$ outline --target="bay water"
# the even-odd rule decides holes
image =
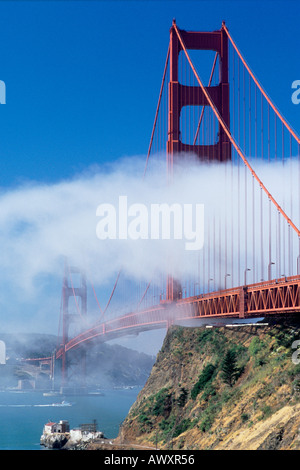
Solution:
[[[111,439],[117,437],[120,425],[127,415],[141,388],[137,387],[103,390],[98,394],[91,395],[49,396],[44,396],[43,392],[35,391],[0,391],[0,450],[46,450],[40,443],[40,437],[43,431],[43,425],[50,421],[68,420],[71,428],[78,428],[80,424],[97,422],[97,430],[102,431],[105,437]]]

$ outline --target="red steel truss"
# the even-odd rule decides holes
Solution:
[[[64,353],[78,347],[83,343],[92,341],[96,338],[105,341],[130,333],[136,333],[157,328],[167,328],[172,324],[185,320],[196,319],[236,318],[243,319],[263,316],[267,317],[275,314],[294,313],[300,313],[300,276],[273,280],[236,288],[224,290],[203,295],[180,299],[173,303],[162,302],[158,305],[139,312],[135,312],[110,320],[101,323],[83,332],[66,343],[65,348],[57,351],[56,358],[60,358]]]

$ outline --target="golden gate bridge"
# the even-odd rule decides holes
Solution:
[[[167,275],[162,274],[160,284],[150,280],[137,286],[138,298],[134,307],[128,308],[127,312],[114,317],[111,312],[113,300],[121,289],[123,272],[120,268],[105,307],[101,307],[92,283],[92,291],[100,313],[98,320],[88,324],[87,289],[87,278],[81,270],[65,264],[58,343],[57,348],[52,357],[35,359],[53,364],[60,361],[63,383],[67,383],[72,365],[84,367],[86,346],[93,343],[158,328],[167,328],[174,323],[188,320],[241,319],[298,314],[300,310],[300,158],[300,139],[278,110],[250,68],[224,22],[219,30],[208,32],[186,31],[178,28],[174,19],[170,31],[170,38],[143,176],[145,180],[155,162],[161,162],[165,165],[168,185],[172,183],[177,164],[188,165],[196,159],[198,165],[209,165],[221,172],[224,186],[221,193],[208,195],[212,200],[215,195],[220,202],[211,205],[205,215],[205,245],[199,253],[193,255],[196,260],[195,275],[185,279],[177,279],[172,272],[172,261]],[[212,54],[210,74],[206,85],[202,80],[198,71],[205,62],[202,55],[203,51]],[[272,168],[279,168],[280,180],[275,180]],[[69,302],[72,298],[76,308],[70,313]],[[126,294],[133,299],[133,290],[125,287]],[[78,283],[74,283],[74,276],[80,277]],[[194,187],[195,193],[202,188]]]

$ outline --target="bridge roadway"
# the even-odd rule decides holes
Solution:
[[[81,345],[95,340],[106,341],[129,334],[137,334],[149,330],[160,328],[167,328],[172,324],[186,320],[228,318],[237,318],[241,319],[279,314],[300,313],[300,275],[296,276],[271,280],[245,286],[223,290],[181,299],[171,303],[163,301],[158,305],[139,311],[133,312],[95,325],[71,339],[56,351],[56,359],[60,358],[63,354]]]

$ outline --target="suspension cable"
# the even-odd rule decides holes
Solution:
[[[99,308],[100,311],[103,315],[103,312],[97,297],[94,287],[93,283],[91,282],[92,289],[94,294],[95,299]]]
[[[147,286],[138,304],[138,309],[139,307],[142,303],[144,299],[151,284],[151,281],[150,281]]]
[[[121,269],[118,273],[116,280],[114,285],[110,296],[106,306],[103,311],[102,316],[104,315],[109,305],[114,293],[117,286],[118,281],[121,273]]]
[[[272,102],[255,76],[246,62],[236,45],[227,28],[225,24],[223,23],[222,27],[226,33],[233,46],[237,53],[240,59],[244,65],[257,86],[269,104],[277,115],[284,125],[293,136],[299,145],[300,139],[280,113]]]
[[[289,225],[293,228],[300,238],[300,231],[291,220],[284,211],[264,185],[256,173],[251,166],[232,136],[230,131],[215,106],[209,94],[205,88],[201,80],[198,75],[192,62],[176,25],[176,24],[173,25],[184,52],[190,65],[201,88],[203,93],[212,109],[222,127],[230,141],[241,158],[250,171],[253,176],[257,181],[270,200],[271,200],[278,210],[286,220]]]
[[[149,158],[152,146],[153,139],[157,121],[160,105],[162,96],[167,68],[169,59],[170,51],[170,45],[168,48],[163,75],[160,91],[159,96],[156,112],[153,126],[149,145],[146,161],[143,178],[145,177],[146,172]]]

